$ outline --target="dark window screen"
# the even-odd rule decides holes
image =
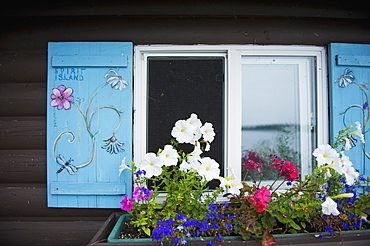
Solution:
[[[204,152],[202,156],[208,156],[214,159],[220,164],[221,176],[223,173],[223,140],[224,136],[223,132],[224,98],[224,57],[150,57],[148,60],[148,144],[148,152],[155,152],[166,144],[170,144],[171,135],[171,131],[176,121],[180,119],[186,119],[190,117],[191,113],[196,113],[203,124],[206,122],[212,123],[215,130],[216,135],[214,140],[211,144],[211,151]],[[187,151],[192,151],[192,148],[186,149],[183,148],[192,145],[187,145],[182,148]]]

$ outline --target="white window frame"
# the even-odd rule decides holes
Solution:
[[[328,97],[328,85],[326,61],[326,48],[317,46],[274,45],[268,46],[244,45],[137,45],[134,49],[134,96],[133,155],[134,162],[139,162],[145,156],[147,149],[147,72],[147,57],[152,56],[218,56],[225,57],[226,61],[225,66],[225,109],[224,150],[225,177],[230,174],[228,168],[232,168],[237,179],[241,180],[241,150],[242,140],[241,136],[242,108],[242,78],[241,65],[243,56],[278,56],[301,57],[313,57],[315,61],[316,89],[316,144],[328,143],[329,138]]]

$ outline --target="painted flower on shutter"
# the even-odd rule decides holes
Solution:
[[[112,137],[108,139],[103,141],[104,145],[100,148],[105,149],[106,149],[107,152],[111,154],[117,154],[124,151],[123,147],[123,143],[119,142],[116,138],[117,137],[113,136]]]
[[[352,75],[352,71],[347,68],[346,68],[343,75],[341,75],[339,79],[335,80],[335,82],[337,82],[339,86],[343,88],[348,86],[349,84],[353,83],[355,78],[353,74]]]
[[[355,103],[351,104],[340,113],[343,117],[343,122],[347,122],[346,115],[353,109],[359,109],[362,116],[361,125],[360,121],[355,122],[357,130],[342,139],[347,142],[346,143],[345,149],[348,150],[353,146],[355,146],[357,141],[352,135],[356,135],[360,138],[362,146],[363,152],[366,158],[370,159],[370,154],[366,150],[369,148],[365,147],[365,136],[369,131],[369,121],[370,109],[368,105],[369,97],[368,92],[369,88],[368,86],[368,82],[363,82],[359,83],[355,81],[355,77],[350,69],[346,68],[344,71],[343,75],[341,75],[339,79],[335,80],[335,82],[338,82],[339,86],[343,88],[347,87],[349,84],[353,84],[357,86],[363,94],[360,98],[365,98],[365,101],[360,103]],[[354,96],[350,98],[355,98]]]
[[[64,109],[68,110],[71,108],[70,101],[71,103],[74,99],[74,97],[70,95],[73,93],[73,89],[71,88],[67,88],[63,85],[59,85],[57,88],[53,88],[52,92],[51,99],[54,99],[51,102],[51,106],[56,107],[57,107],[58,110]]]
[[[86,97],[82,97],[85,99],[88,98],[88,101],[82,100],[74,101],[74,97],[72,96],[73,90],[72,88],[67,88],[63,85],[58,86],[57,88],[53,88],[51,98],[51,106],[56,107],[60,110],[64,108],[67,110],[71,108],[72,103],[84,120],[85,126],[92,145],[90,157],[77,166],[70,165],[67,161],[64,168],[57,172],[60,173],[63,169],[67,170],[69,174],[75,174],[78,169],[85,167],[91,164],[95,158],[96,154],[96,145],[95,141],[96,137],[100,132],[93,132],[92,124],[92,120],[100,110],[108,111],[106,110],[113,111],[118,118],[117,124],[113,129],[111,137],[103,141],[104,145],[100,147],[105,150],[110,154],[118,154],[124,151],[123,143],[117,140],[115,134],[120,127],[122,120],[122,111],[116,107],[111,105],[98,105],[95,109],[91,110],[94,99],[100,96],[99,93],[106,87],[112,86],[113,88],[121,90],[129,84],[121,78],[112,68],[104,77],[106,78],[106,83],[102,83],[94,92]],[[56,155],[55,151],[57,146],[63,135],[67,134],[71,135],[74,140],[75,135],[72,131],[64,131],[55,139],[53,148],[54,152],[54,156]],[[99,123],[104,125],[104,121],[98,121]],[[58,164],[62,165],[60,162]],[[69,142],[73,142],[75,140]]]
[[[112,69],[111,68],[105,76],[107,79],[106,78],[106,83],[110,84],[112,88],[119,90],[125,89],[127,85],[128,87],[128,82],[124,80],[123,79],[122,77],[118,75],[118,73],[114,70]]]

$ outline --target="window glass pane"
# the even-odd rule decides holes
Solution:
[[[223,132],[224,98],[224,57],[190,57],[149,57],[148,60],[148,123],[148,142],[147,150],[151,152],[155,152],[166,144],[170,143],[172,128],[177,120],[190,118],[191,113],[196,113],[203,123],[208,122],[212,123],[216,133],[215,138],[211,145],[211,151],[203,153],[203,156],[208,156],[216,160],[220,165],[223,174],[223,157],[224,153],[223,149],[224,136]],[[186,149],[186,151],[192,151],[192,149]],[[182,148],[186,147],[191,145],[182,146]]]
[[[270,154],[276,154],[281,160],[288,160],[292,162],[301,170],[300,166],[302,162],[302,152],[303,150],[305,158],[311,150],[311,137],[310,127],[312,111],[310,101],[312,100],[310,85],[315,84],[308,81],[311,77],[309,67],[305,66],[307,58],[263,57],[244,57],[242,67],[242,180],[250,181],[252,179],[259,179],[260,175],[255,165],[251,165],[249,161],[259,162],[261,165],[260,169],[264,174],[263,180],[276,179],[276,174],[272,168],[264,168],[269,164]]]

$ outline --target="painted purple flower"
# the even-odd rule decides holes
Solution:
[[[71,88],[66,88],[63,84],[52,90],[53,94],[51,95],[51,99],[53,99],[50,104],[54,107],[57,107],[58,110],[64,109],[68,110],[71,108],[70,101],[71,103],[74,99],[74,97],[70,95],[73,93],[73,89]]]
[[[362,107],[364,108],[362,109],[366,109],[368,106],[368,102],[365,102]]]
[[[343,88],[346,87],[353,82],[355,78],[353,74],[352,76],[352,71],[347,68],[346,68],[343,75],[341,75],[339,79],[335,80],[335,82],[338,82],[338,85]]]

